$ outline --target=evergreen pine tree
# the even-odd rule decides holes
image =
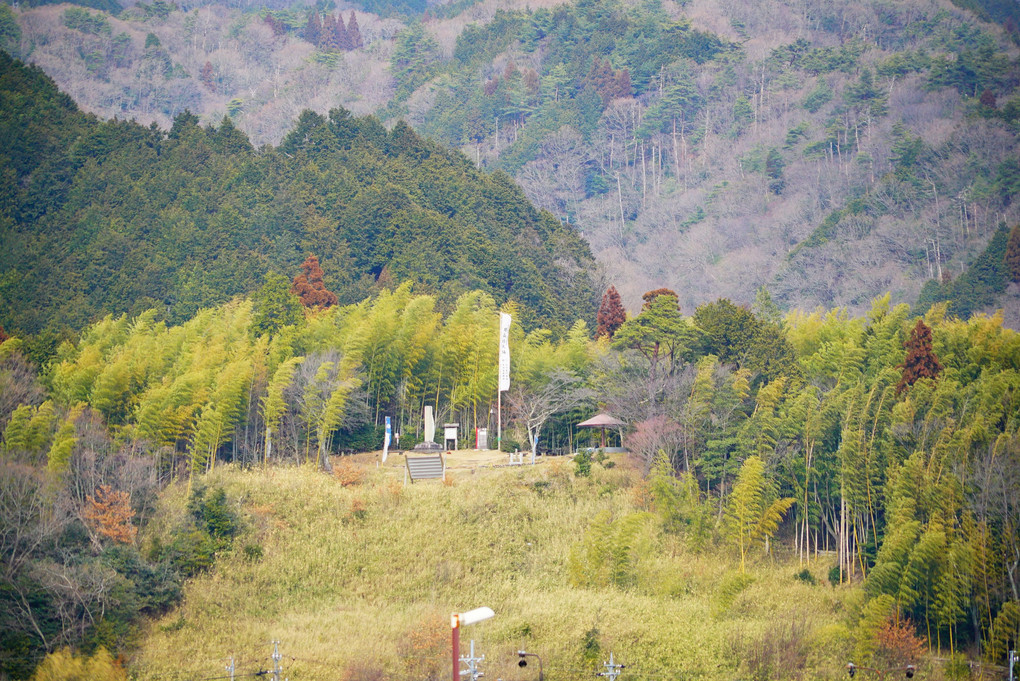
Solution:
[[[677,301],[677,308],[679,311],[679,297],[674,290],[666,288],[661,288],[649,291],[642,294],[643,305],[641,310],[646,310],[651,308],[655,299],[662,295],[670,296]]]
[[[610,286],[604,295],[597,316],[598,326],[596,336],[601,337],[605,336],[611,339],[617,330],[626,320],[626,314],[619,294],[614,286]]]
[[[1017,225],[1012,228],[1009,235],[1005,257],[1005,262],[1008,276],[1012,282],[1020,282],[1020,225]]]
[[[907,352],[904,362],[896,367],[902,369],[902,375],[895,392],[898,394],[921,378],[936,378],[943,368],[933,350],[931,329],[919,318],[908,340],[903,343]]]

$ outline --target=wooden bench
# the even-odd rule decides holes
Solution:
[[[445,462],[442,454],[437,453],[433,455],[411,456],[405,456],[405,462],[406,466],[404,483],[406,483],[409,477],[413,485],[416,480],[435,479],[440,479],[445,480]]]

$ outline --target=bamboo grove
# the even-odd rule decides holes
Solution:
[[[582,320],[559,339],[541,328],[526,333],[515,323],[511,334],[512,382],[517,394],[506,414],[509,427],[547,434],[523,421],[556,381],[578,398],[560,406],[582,416],[602,408],[628,420],[624,443],[645,461],[656,501],[688,536],[735,537],[742,562],[773,536],[802,563],[828,562],[832,582],[863,583],[872,610],[909,622],[937,648],[979,644],[993,658],[1001,658],[1020,623],[1020,339],[998,316],[948,317],[943,303],[914,319],[908,306],[877,299],[867,317],[854,319],[841,310],[791,313],[781,318],[764,293],[751,311],[721,299],[684,316],[673,293],[665,289],[649,296],[643,309],[608,336],[594,339]],[[403,285],[354,305],[310,311],[270,332],[257,332],[254,320],[265,318],[269,298],[241,299],[203,311],[179,326],[168,326],[151,311],[132,317],[108,317],[88,328],[77,343],[65,343],[41,375],[46,394],[34,393],[3,413],[3,457],[9,462],[40,463],[59,476],[99,421],[122,450],[157,460],[162,476],[194,478],[227,460],[250,466],[316,461],[323,468],[351,434],[367,428],[374,439],[383,416],[392,417],[405,447],[421,439],[421,408],[432,404],[441,420],[459,421],[464,433],[489,424],[496,401],[498,306],[485,292],[464,293],[444,318],[432,298]],[[13,386],[22,364],[19,339],[0,344],[3,378]],[[910,376],[908,353],[928,353],[936,368]],[[369,439],[362,449],[378,449],[382,442]]]

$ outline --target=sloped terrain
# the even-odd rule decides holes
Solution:
[[[462,653],[474,639],[486,677],[514,679],[536,678],[538,669],[516,667],[518,649],[541,655],[547,679],[565,679],[591,675],[610,655],[628,666],[628,675],[727,678],[776,665],[776,673],[805,673],[811,678],[840,678],[853,635],[840,614],[856,600],[857,592],[794,579],[798,566],[760,560],[748,575],[738,575],[720,556],[692,553],[676,538],[662,533],[654,516],[634,506],[638,480],[622,461],[610,471],[597,466],[591,479],[574,478],[569,462],[553,460],[532,468],[460,468],[455,457],[449,486],[437,481],[400,486],[400,468],[361,463],[362,483],[347,486],[309,469],[281,469],[267,473],[224,470],[206,480],[242,506],[250,522],[250,534],[235,541],[236,550],[219,558],[213,571],[188,583],[184,604],[153,625],[132,662],[141,679],[212,676],[234,655],[238,676],[272,668],[270,640],[279,640],[285,674],[292,678],[442,678],[449,675],[449,614],[488,605],[497,616],[463,630]],[[610,525],[630,518],[629,538],[604,536],[606,552],[618,552],[617,585],[586,584],[571,562]],[[185,490],[169,496],[162,515],[172,518]],[[781,655],[767,642],[770,638],[791,647]],[[808,574],[828,571],[824,557]]]
[[[257,143],[279,141],[305,105],[324,113],[338,102],[356,112],[377,111],[385,119],[405,118],[422,133],[461,147],[476,164],[509,170],[535,203],[582,233],[631,308],[643,291],[665,285],[678,291],[685,310],[722,295],[747,303],[763,285],[787,308],[844,305],[860,313],[874,296],[890,290],[896,299],[914,302],[924,282],[954,279],[964,273],[1001,223],[1016,224],[1016,50],[1012,32],[948,3],[886,2],[831,4],[807,0],[755,3],[622,3],[604,0],[575,6],[529,3],[530,9],[488,2],[432,8],[423,21],[357,14],[365,46],[347,51],[309,42],[307,9],[244,14],[211,6],[161,13],[132,8],[96,28],[66,18],[67,8],[43,7],[13,13],[21,29],[15,51],[44,67],[89,111],[164,122],[186,106],[214,124],[226,113]],[[141,82],[167,91],[159,96],[130,95]],[[1012,321],[1014,293],[997,300]],[[157,62],[166,66],[154,79],[145,65]]]
[[[565,328],[579,317],[593,317],[597,298],[588,274],[593,262],[587,245],[550,215],[535,209],[505,174],[483,174],[461,155],[420,138],[404,124],[387,131],[377,120],[334,108],[327,118],[307,111],[279,148],[255,149],[229,119],[203,129],[191,114],[178,114],[170,131],[116,120],[101,122],[83,113],[41,73],[0,53],[0,135],[9,142],[0,152],[6,195],[0,219],[0,325],[34,334],[47,327],[78,329],[104,314],[156,307],[170,320],[184,320],[203,308],[258,289],[270,271],[292,279],[307,254],[319,255],[327,284],[344,303],[359,301],[375,287],[406,280],[438,295],[440,304],[451,307],[462,292],[480,288],[500,302],[517,301],[525,324]]]

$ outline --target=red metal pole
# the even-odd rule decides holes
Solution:
[[[459,666],[459,630],[459,615],[455,613],[451,616],[452,638],[452,681],[460,681]]]

